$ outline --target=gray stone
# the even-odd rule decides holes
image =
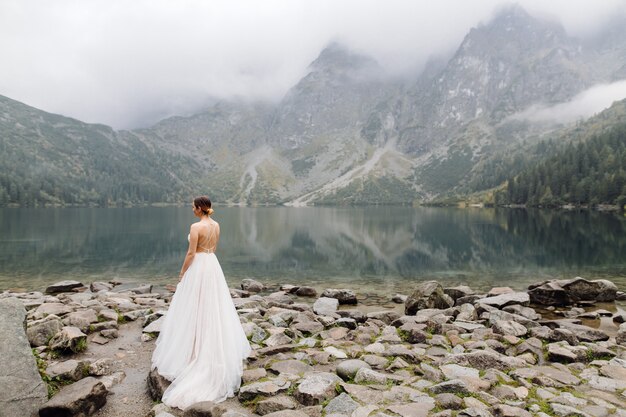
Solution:
[[[491,306],[501,309],[506,306],[513,305],[517,305],[528,306],[530,302],[530,298],[527,292],[514,292],[512,293],[507,293],[491,297],[483,298],[479,300],[480,303]]]
[[[44,303],[37,307],[35,311],[36,315],[40,317],[44,317],[48,315],[55,315],[60,317],[72,312],[72,309],[66,305],[62,303],[56,302],[50,302],[48,303]]]
[[[514,321],[508,320],[497,320],[492,327],[494,333],[505,335],[510,335],[518,337],[526,336],[528,330],[525,326]]]
[[[89,375],[96,376],[101,376],[110,374],[111,368],[113,364],[112,360],[109,358],[101,358],[89,364],[88,369]]]
[[[283,411],[279,411],[264,415],[267,417],[310,417],[309,415],[299,410],[281,410]]]
[[[509,370],[515,368],[525,367],[527,363],[523,360],[518,358],[505,356],[494,352],[486,351],[475,351],[473,352],[450,355],[444,358],[443,359],[443,364],[456,364],[464,366],[467,366],[481,370],[496,369],[503,371]]]
[[[339,302],[339,304],[350,304],[354,305],[357,304],[357,299],[356,295],[353,290],[347,289],[325,289],[320,297],[336,298]]]
[[[50,348],[53,350],[59,350],[61,351],[79,353],[86,347],[86,335],[78,328],[70,326],[66,326],[50,340]]]
[[[463,400],[458,396],[451,393],[444,393],[436,395],[435,399],[438,406],[443,409],[450,410],[457,410],[463,408]]]
[[[444,288],[444,293],[451,297],[455,302],[460,298],[470,296],[476,294],[469,286],[461,285],[460,286]]]
[[[535,304],[545,306],[563,306],[569,304],[569,299],[566,291],[555,282],[547,281],[529,286],[528,294],[532,303]]]
[[[339,302],[336,298],[320,297],[315,302],[313,305],[313,310],[316,314],[320,315],[327,316],[334,314],[337,310]]]
[[[436,309],[445,309],[454,306],[454,300],[449,296],[445,294],[442,285],[435,281],[425,281],[427,282],[420,283],[410,296],[406,299],[404,313],[407,315],[415,315],[418,310],[435,308]]]
[[[351,415],[353,411],[359,407],[359,403],[353,400],[351,396],[344,392],[339,395],[331,400],[324,409],[326,416],[336,413],[342,415]]]
[[[95,311],[92,309],[88,309],[86,310],[76,311],[68,314],[64,320],[64,324],[69,326],[73,326],[78,328],[85,333],[89,332],[89,326],[93,323],[98,323],[98,318]]]
[[[197,403],[191,405],[184,410],[183,417],[221,417],[228,411],[226,407],[221,404],[217,404],[211,401],[205,401]]]
[[[370,312],[365,316],[369,319],[379,320],[386,324],[390,324],[394,321],[401,317],[400,315],[394,311],[388,310],[380,311]]]
[[[571,331],[580,341],[587,342],[592,342],[605,341],[609,339],[609,335],[603,331],[599,329],[592,328],[584,325],[580,325],[563,320],[555,321],[560,327]]]
[[[337,365],[336,372],[339,377],[346,381],[354,378],[359,369],[364,368],[371,369],[371,366],[366,362],[362,360],[356,359],[350,359],[341,362]],[[387,360],[380,358],[385,364]]]
[[[127,290],[131,292],[138,294],[149,294],[152,292],[152,288],[153,288],[152,284],[146,283],[147,284],[142,284],[134,288]]]
[[[469,394],[470,392],[465,382],[459,379],[452,379],[454,380],[445,381],[435,385],[428,387],[427,390],[433,394],[450,393],[464,394]]]
[[[354,378],[354,382],[358,384],[376,384],[385,385],[389,379],[389,375],[385,374],[363,367],[364,368],[359,368]]]
[[[258,402],[256,407],[255,412],[260,415],[265,415],[279,411],[286,410],[293,410],[299,405],[292,398],[284,395],[280,395],[278,396],[272,397]]]
[[[313,371],[313,367],[299,360],[289,359],[290,360],[285,360],[273,362],[266,368],[277,374],[287,374],[300,375],[309,372]]]
[[[337,326],[344,327],[353,330],[357,328],[357,321],[351,318],[341,318],[336,320],[334,324]]]
[[[90,285],[90,291],[94,293],[101,291],[109,291],[113,289],[114,285],[110,283],[105,282],[101,282],[95,281],[97,282],[92,282]]]
[[[103,383],[92,377],[88,377],[63,388],[48,402],[39,409],[39,417],[48,417],[71,416],[82,417],[92,415],[106,403],[108,391]]]
[[[278,377],[270,380],[257,382],[240,387],[238,397],[240,401],[248,401],[253,399],[260,395],[268,397],[276,395],[287,390],[291,385],[290,381],[282,377]]]
[[[67,381],[77,381],[81,379],[85,376],[88,366],[88,364],[82,361],[78,361],[71,358],[70,360],[59,362],[49,364],[46,369],[46,373],[49,377]]]
[[[8,416],[21,416],[30,417],[36,415],[37,410],[47,399],[47,390],[39,374],[35,358],[32,353],[25,331],[26,319],[26,311],[21,302],[14,298],[0,299],[0,388],[0,414]]]
[[[314,297],[317,295],[317,291],[313,287],[305,286],[299,286],[295,292],[295,295],[303,297]]]
[[[497,404],[492,407],[491,411],[495,417],[532,417],[532,414],[522,408],[509,405],[505,404]]]
[[[51,285],[46,288],[45,292],[48,294],[54,294],[66,292],[71,292],[75,288],[83,287],[83,284],[80,282],[72,280],[64,280]]]
[[[557,281],[558,285],[565,290],[568,296],[570,303],[581,301],[587,301],[610,302],[615,301],[617,293],[617,288],[615,284],[607,280],[597,280],[589,281],[577,276],[576,278],[568,280],[561,280]]]
[[[326,372],[314,372],[305,376],[296,389],[293,396],[302,404],[307,406],[320,404],[325,400],[333,398],[337,395],[335,388],[336,384],[342,381],[337,375]]]
[[[241,289],[246,291],[253,292],[260,292],[264,290],[265,286],[261,283],[260,282],[253,279],[247,278],[242,280],[241,285]]]
[[[52,315],[36,322],[30,323],[27,330],[27,334],[30,345],[34,347],[46,346],[52,337],[57,334],[61,330],[63,326],[61,322],[56,316]]]
[[[147,378],[147,382],[148,392],[150,396],[153,400],[158,401],[162,399],[163,393],[171,383],[171,382],[166,379],[158,373],[158,369],[152,369],[148,374]]]

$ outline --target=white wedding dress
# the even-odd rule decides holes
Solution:
[[[151,369],[157,369],[158,373],[173,383],[163,393],[162,402],[171,407],[177,407],[183,410],[194,403],[205,401],[220,402],[234,395],[240,386],[243,369],[243,360],[251,353],[251,348],[243,330],[221,267],[214,252],[219,238],[219,229],[214,225],[209,225],[208,244],[203,248],[208,250],[196,253],[191,264],[178,285],[172,299],[153,352]]]

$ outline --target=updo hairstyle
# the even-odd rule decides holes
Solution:
[[[213,214],[214,210],[211,208],[212,204],[210,200],[207,196],[199,196],[194,199],[194,206],[201,210],[203,214],[208,215],[209,215]]]

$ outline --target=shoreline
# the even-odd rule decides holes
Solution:
[[[219,404],[198,405],[204,412],[235,417],[316,417],[327,415],[346,417],[385,416],[497,416],[600,415],[623,416],[626,402],[626,313],[619,306],[626,294],[609,281],[577,278],[537,283],[524,292],[505,287],[493,287],[487,292],[477,292],[467,286],[443,287],[436,281],[413,283],[408,294],[395,294],[384,303],[365,305],[356,290],[327,288],[321,293],[312,287],[283,284],[280,290],[251,279],[244,280],[230,292],[253,351],[245,362],[242,384],[235,396]],[[117,282],[93,282],[87,287],[76,281],[64,281],[51,286],[44,292],[0,293],[0,306],[11,305],[23,311],[32,355],[38,358],[39,374],[52,398],[40,398],[34,408],[44,417],[47,410],[70,409],[78,402],[93,404],[92,416],[108,417],[130,415],[183,416],[183,412],[158,402],[168,382],[149,369],[151,352],[172,292],[158,291],[150,284],[126,289]]]

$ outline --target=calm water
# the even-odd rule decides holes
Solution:
[[[510,286],[520,289],[533,282],[556,277],[610,278],[626,290],[626,218],[615,214],[518,210],[385,207],[346,208],[217,208],[214,217],[221,225],[222,235],[217,254],[230,285],[237,285],[242,278],[253,277],[270,284],[303,283],[321,288],[340,286],[371,293],[408,292],[414,281],[436,279],[448,285],[466,283],[473,287]],[[43,289],[48,283],[71,278],[88,282],[115,278],[130,282],[175,283],[186,249],[189,224],[195,220],[189,208],[75,208],[53,209],[0,209],[0,291],[9,288]]]

